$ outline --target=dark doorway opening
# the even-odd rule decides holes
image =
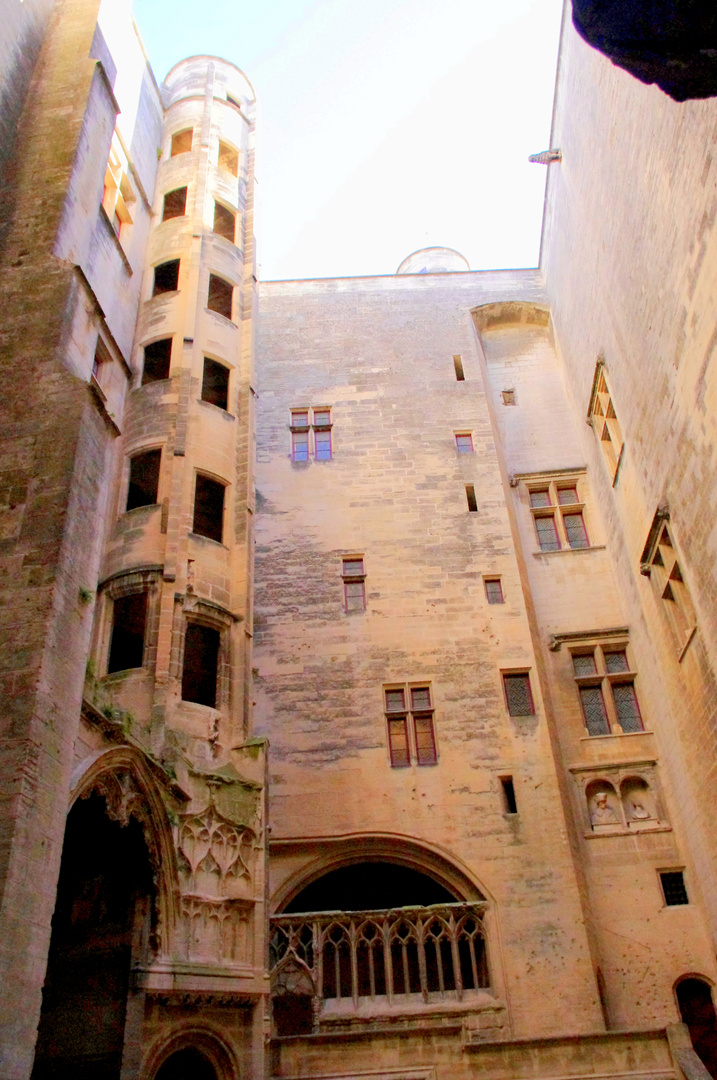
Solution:
[[[139,940],[147,940],[151,917],[152,871],[140,824],[132,819],[125,827],[109,819],[103,798],[93,795],[73,806],[67,822],[33,1073],[32,1080],[119,1080],[133,949],[139,951]]]
[[[678,984],[676,991],[679,1006],[683,1021],[688,1027],[693,1045],[696,1052],[712,1076],[717,1080],[717,1019],[710,986],[701,979],[688,978]]]
[[[217,1080],[217,1075],[213,1066],[201,1052],[191,1046],[173,1054],[163,1063],[156,1074],[155,1080]]]

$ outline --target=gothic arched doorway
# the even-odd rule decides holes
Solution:
[[[676,994],[683,1022],[687,1025],[694,1049],[712,1076],[717,1080],[717,1020],[710,985],[702,979],[691,977],[683,980],[676,986]]]
[[[153,887],[150,860],[140,823],[132,817],[123,825],[109,817],[104,799],[97,794],[78,800],[68,815],[66,828],[32,1080],[118,1080],[121,1068],[132,957],[148,946],[152,914]]]
[[[156,1074],[155,1080],[217,1080],[217,1074],[213,1065],[200,1051],[193,1047],[187,1047],[174,1053],[163,1062]]]

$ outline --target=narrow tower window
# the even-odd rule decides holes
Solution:
[[[221,315],[230,320],[232,316],[232,309],[233,287],[231,283],[214,274],[210,274],[209,281],[207,307],[211,310]]]
[[[363,557],[353,556],[342,560],[342,573],[344,589],[344,606],[347,613],[365,611],[365,575]]]
[[[213,232],[234,243],[235,238],[236,220],[235,214],[218,202],[215,202]]]
[[[186,627],[184,647],[184,657],[182,677],[182,699],[215,708],[217,700],[217,683],[220,634],[217,629],[191,622]]]
[[[163,202],[163,208],[162,221],[185,215],[186,211],[187,187],[185,186],[166,193]]]
[[[504,599],[501,578],[495,577],[493,578],[484,578],[484,584],[486,597],[489,604],[500,604],[504,603]]]
[[[160,264],[155,267],[154,276],[153,296],[168,292],[176,291],[178,287],[178,279],[180,264],[180,260],[176,259]]]
[[[228,408],[229,369],[223,365],[205,356],[204,363],[202,390],[201,396],[202,400],[210,403],[224,410]]]
[[[130,461],[129,483],[126,510],[130,511],[136,508],[156,504],[158,491],[161,459],[161,449],[155,449],[133,456]]]
[[[142,667],[143,658],[147,603],[147,592],[143,591],[116,598],[113,603],[113,618],[108,665],[108,673]]]
[[[170,158],[179,154],[191,151],[193,139],[193,130],[190,128],[179,131],[172,135],[171,143]]]
[[[464,371],[462,361],[462,357],[459,355],[454,355],[453,358],[455,374],[457,381],[464,381],[465,379]]]
[[[470,484],[465,486],[465,489],[468,507],[469,512],[477,512],[477,503],[474,485]]]
[[[219,144],[218,163],[218,167],[230,173],[236,177],[238,174],[238,153],[230,146],[220,140]]]
[[[150,343],[144,347],[144,361],[142,379],[142,385],[156,381],[167,379],[169,376],[172,338],[166,338]]]
[[[193,532],[198,535],[206,537],[221,544],[223,537],[224,485],[199,473],[196,478],[194,511],[193,520]]]
[[[514,717],[531,716],[535,713],[530,684],[529,673],[503,673],[503,680],[506,703],[509,714]]]
[[[501,776],[499,778],[501,785],[504,813],[509,814],[517,814],[517,804],[515,795],[513,779],[512,776]]]

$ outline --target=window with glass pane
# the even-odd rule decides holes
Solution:
[[[542,551],[555,551],[560,550],[560,543],[556,527],[555,520],[553,515],[548,515],[544,516],[538,516],[534,519],[539,546]]]
[[[558,501],[560,505],[566,505],[577,504],[579,501],[576,486],[571,486],[558,489]]]
[[[573,513],[565,513],[563,516],[563,521],[569,546],[572,548],[585,548],[589,547],[589,542],[583,519],[582,511]]]
[[[385,690],[386,712],[400,712],[405,710],[405,693],[402,688],[397,690]]]
[[[431,709],[430,690],[426,687],[424,688],[412,688],[410,692],[411,694],[411,707],[413,711],[419,711]]]
[[[331,432],[330,428],[322,430],[317,428],[315,431],[315,457],[317,461],[330,460],[332,456],[332,451]]]
[[[574,672],[576,676],[586,676],[596,674],[597,670],[594,653],[578,655],[572,656]]]
[[[501,580],[498,578],[493,579],[485,579],[484,584],[486,596],[489,604],[502,604],[504,600]]]
[[[459,453],[468,453],[473,452],[473,447],[472,436],[469,434],[455,434],[456,448]]]
[[[612,686],[613,699],[618,720],[622,730],[626,733],[645,730],[643,724],[633,683],[621,683]]]
[[[308,427],[308,410],[304,411],[292,411],[291,420],[292,427]]]
[[[416,748],[416,756],[418,765],[435,764],[437,760],[432,715],[423,716],[414,716]]]
[[[355,581],[346,580],[344,584],[345,610],[349,613],[365,610],[365,586],[363,580]]]
[[[581,686],[579,690],[582,709],[586,726],[590,736],[610,734],[610,728],[601,686]]]
[[[294,431],[292,434],[292,459],[296,462],[303,462],[308,461],[308,432]]]
[[[406,716],[390,718],[388,722],[389,744],[391,763],[392,767],[401,767],[408,766],[410,762],[408,743]]]
[[[628,662],[627,655],[625,650],[618,650],[614,651],[603,651],[607,673],[617,673],[626,672],[630,670]]]
[[[511,716],[534,716],[534,707],[528,673],[520,674],[505,673],[503,677],[505,694],[508,711]]]
[[[343,559],[343,577],[358,576],[362,576],[364,573],[364,566],[363,559]]]
[[[531,508],[538,508],[547,507],[551,505],[549,490],[550,489],[546,488],[545,489],[533,490],[530,491],[530,504]]]
[[[324,410],[314,409],[313,414],[314,422],[314,426],[318,427],[325,426],[330,426],[330,410],[326,409]]]

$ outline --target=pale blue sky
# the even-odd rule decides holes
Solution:
[[[269,0],[215,0],[202,6],[195,0],[134,0],[135,17],[159,82],[176,61],[195,52],[222,55],[239,66],[254,84],[260,104],[257,140],[259,274],[263,279],[391,274],[406,255],[422,246],[444,245],[460,250],[474,269],[533,266],[537,263],[546,167],[527,163],[528,155],[548,147],[562,0]]]

